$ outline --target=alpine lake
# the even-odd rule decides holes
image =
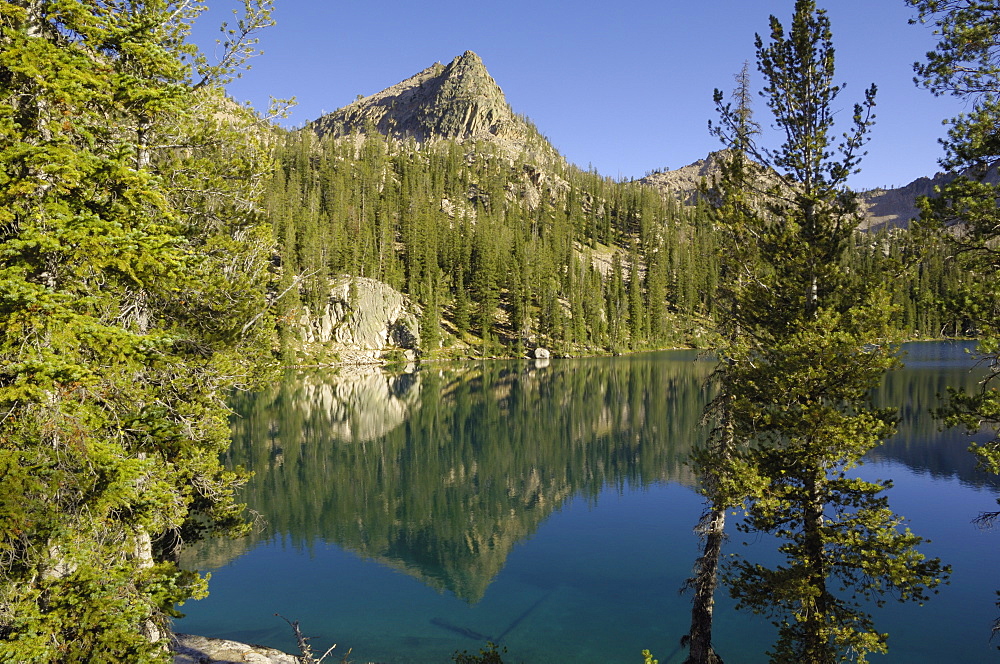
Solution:
[[[258,519],[254,533],[241,540],[212,540],[184,552],[185,566],[211,572],[210,597],[184,605],[176,631],[257,643],[297,653],[293,631],[280,616],[299,621],[317,656],[339,643],[327,661],[337,661],[351,647],[351,662],[445,663],[459,650],[477,655],[488,639],[506,648],[505,663],[642,663],[641,650],[648,647],[661,664],[680,664],[687,654],[678,645],[690,622],[690,594],[679,593],[701,549],[694,528],[705,506],[684,460],[706,433],[700,423],[714,361],[689,350],[609,358],[435,363],[396,372],[372,368],[294,373],[263,391],[234,397],[233,442],[228,461],[255,473],[241,496]],[[889,503],[915,533],[930,540],[920,550],[953,566],[951,580],[923,606],[893,601],[872,610],[878,630],[889,633],[889,655],[870,655],[871,662],[925,663],[998,661],[997,643],[990,640],[1000,582],[1000,530],[982,530],[972,522],[981,512],[996,509],[1000,484],[976,470],[969,437],[959,430],[940,431],[930,412],[948,386],[975,387],[980,376],[967,353],[971,343],[921,343],[904,345],[906,367],[888,375],[874,400],[898,408],[898,434],[871,453],[855,474],[868,479],[892,479]],[[731,664],[765,662],[776,631],[765,618],[735,611],[723,585],[719,589],[714,630],[716,650]],[[732,530],[724,552],[764,563],[775,562],[775,542],[764,536],[744,536]]]

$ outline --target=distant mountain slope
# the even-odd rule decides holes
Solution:
[[[567,163],[527,119],[514,113],[477,54],[466,52],[446,65],[436,64],[401,82],[322,117],[305,128],[282,133],[275,155],[280,165],[268,190],[268,213],[279,244],[282,292],[288,292],[277,313],[284,357],[306,364],[343,360],[346,344],[322,333],[335,319],[310,321],[311,331],[301,325],[304,310],[319,315],[351,295],[333,294],[332,284],[343,275],[377,280],[404,294],[420,308],[418,351],[438,357],[523,355],[542,347],[558,356],[711,344],[716,286],[725,262],[708,209],[690,203],[701,181],[712,176],[721,152],[682,169],[655,174],[636,182],[621,182]],[[930,282],[899,281],[900,326],[904,330],[938,330],[955,325],[933,306],[954,275],[944,263],[934,268],[945,275]],[[856,242],[846,260],[852,268],[880,280],[882,248]],[[890,199],[879,193],[872,198],[881,218]],[[377,350],[376,354],[400,355],[399,347]]]
[[[954,174],[937,173],[933,178],[921,177],[902,187],[887,189],[875,189],[859,193],[866,207],[866,228],[891,227],[904,227],[920,215],[915,202],[920,196],[934,196],[936,187],[945,185],[955,178]]]
[[[309,126],[317,135],[342,137],[373,130],[387,137],[424,143],[440,141],[484,141],[494,144],[511,160],[528,161],[539,165],[556,162],[565,164],[565,160],[526,118],[514,113],[501,90],[477,54],[467,51],[446,65],[436,63],[399,83],[315,120]],[[932,177],[919,178],[902,187],[859,192],[865,209],[864,229],[905,226],[917,215],[916,198],[933,194],[935,187],[947,184],[955,175],[939,173]],[[652,173],[638,182],[685,203],[692,203],[700,183],[716,172],[715,162],[722,152],[713,152],[703,159],[677,169]],[[995,169],[989,178],[995,183],[998,179]]]
[[[439,140],[483,140],[498,144],[510,155],[524,152],[547,158],[559,157],[557,152],[529,121],[513,112],[500,88],[487,70],[479,56],[470,50],[446,64],[437,63],[401,82],[382,91],[364,98],[316,120],[309,126],[321,137],[326,135],[343,136],[365,132],[370,126],[383,135],[401,140],[411,138],[421,143]]]
[[[639,180],[640,183],[653,188],[665,195],[673,195],[683,202],[688,203],[692,202],[699,186],[703,181],[709,181],[718,171],[716,164],[719,153],[713,152],[703,159],[677,169],[660,171],[652,173]]]
[[[956,173],[938,173],[931,177],[919,178],[902,187],[887,189],[876,189],[860,193],[867,206],[867,224],[869,228],[885,226],[896,227],[905,226],[919,215],[915,202],[921,196],[934,196],[936,187],[942,187],[955,179]],[[1000,174],[995,166],[986,174],[985,181],[995,184],[1000,181]]]
[[[859,192],[865,212],[865,220],[861,226],[867,230],[884,227],[904,227],[919,214],[915,203],[919,197],[934,195],[935,188],[945,185],[957,176],[952,173],[939,173],[931,177],[921,177],[904,186],[890,189],[877,189]],[[709,180],[717,171],[716,162],[721,152],[713,152],[706,158],[680,168],[653,173],[638,181],[654,188],[666,195],[672,195],[686,203],[691,203],[701,182]],[[997,182],[1000,178],[995,168],[987,177],[988,181]]]

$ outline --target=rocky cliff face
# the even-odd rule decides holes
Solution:
[[[350,104],[311,123],[310,127],[319,135],[347,136],[356,133],[363,133],[372,128],[383,135],[401,140],[411,138],[421,143],[439,140],[486,140],[499,144],[511,155],[524,151],[535,152],[540,156],[555,157],[557,153],[529,122],[514,114],[501,89],[489,73],[479,56],[470,50],[446,65],[438,63],[391,87]]]
[[[703,159],[677,169],[660,171],[652,173],[639,180],[643,184],[658,190],[661,194],[674,196],[684,203],[689,204],[693,203],[699,186],[703,181],[710,182],[712,177],[718,173],[716,162],[721,153],[715,152]]]
[[[879,189],[862,192],[861,197],[866,216],[865,228],[892,227],[905,227],[913,219],[920,215],[915,203],[919,197],[935,195],[935,187],[942,186],[953,179],[955,175],[938,173],[932,178],[922,177],[902,187],[890,189]]]
[[[407,351],[407,359],[412,359],[420,343],[419,324],[419,309],[405,296],[384,283],[373,279],[344,276],[331,283],[329,297],[321,311],[304,310],[299,320],[298,330],[304,346],[322,345],[326,349],[339,354],[341,361],[353,363],[376,362],[381,360],[386,352],[396,350]]]

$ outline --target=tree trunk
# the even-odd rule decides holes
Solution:
[[[705,544],[703,554],[696,563],[695,576],[691,583],[695,594],[693,601],[691,626],[689,633],[685,639],[689,645],[689,654],[684,664],[723,664],[723,660],[715,652],[712,645],[712,633],[714,609],[714,596],[718,581],[718,569],[724,535],[726,513],[725,506],[713,505],[710,511],[703,516],[701,526]]]
[[[824,499],[823,492],[824,479],[822,470],[815,470],[808,478],[806,483],[807,499],[803,523],[804,551],[804,563],[806,567],[809,587],[815,590],[814,604],[806,615],[804,641],[804,661],[813,664],[823,664],[832,663],[835,659],[828,640],[826,626],[828,609],[827,602],[827,572],[824,553],[824,544],[822,531]]]

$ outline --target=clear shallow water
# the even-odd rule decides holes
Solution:
[[[292,633],[275,612],[300,621],[319,653],[336,641],[359,662],[447,662],[456,650],[478,651],[485,639],[499,640],[508,648],[507,662],[639,662],[642,648],[651,648],[662,664],[684,661],[677,644],[689,622],[689,596],[677,594],[699,551],[692,529],[703,507],[682,461],[696,440],[710,363],[681,352],[553,362],[544,368],[522,362],[430,367],[412,375],[301,375],[236,404],[232,460],[257,472],[244,499],[268,520],[266,530],[245,541],[190,551],[188,563],[213,572],[208,599],[186,605],[177,630],[254,642],[294,651]],[[945,385],[974,384],[961,346],[924,344],[911,346],[907,369],[890,376],[879,398],[902,405],[899,435],[874,454],[861,475],[895,480],[889,501],[917,533],[934,541],[923,549],[955,566],[951,584],[925,606],[891,604],[876,614],[877,628],[890,633],[890,656],[871,659],[886,662],[988,661],[997,657],[988,636],[996,608],[998,532],[980,532],[969,522],[979,511],[993,508],[998,493],[974,468],[964,435],[939,431],[926,413]],[[763,662],[774,633],[765,620],[735,612],[722,592],[715,628],[717,650],[730,662]],[[728,547],[766,560],[772,545],[764,539]]]

